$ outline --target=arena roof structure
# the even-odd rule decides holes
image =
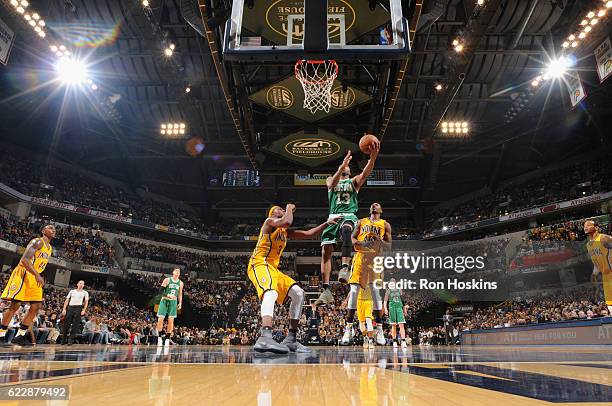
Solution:
[[[271,152],[271,146],[284,136],[317,127],[348,143],[356,143],[364,132],[371,132],[383,140],[379,168],[399,169],[416,180],[415,187],[394,188],[384,192],[411,207],[430,205],[575,154],[597,148],[606,137],[609,83],[599,83],[591,48],[604,40],[610,31],[607,24],[594,25],[588,36],[568,45],[574,58],[572,70],[578,72],[588,97],[573,108],[566,81],[543,77],[547,66],[561,55],[569,35],[580,32],[581,20],[593,9],[604,7],[601,1],[554,0],[545,2],[534,0],[501,1],[417,0],[402,2],[411,33],[411,54],[402,60],[365,61],[339,69],[345,87],[353,89],[358,105],[315,122],[257,103],[257,93],[293,74],[284,64],[246,63],[225,60],[222,52],[225,24],[231,13],[231,0],[165,0],[31,1],[27,10],[35,10],[45,19],[47,36],[41,38],[8,0],[3,2],[1,18],[17,34],[7,66],[2,68],[0,126],[6,140],[35,150],[48,151],[55,157],[174,198],[196,204],[215,204],[236,197],[236,192],[210,186],[209,177],[227,168],[257,169],[265,178],[261,200],[285,198],[279,188],[291,188],[295,171],[330,172],[338,163],[334,160],[312,169]],[[87,63],[91,82],[72,90],[58,85],[54,70],[60,45]],[[469,122],[469,135],[457,137],[443,131],[444,124]],[[161,134],[162,125],[186,124],[182,134]],[[302,198],[314,205],[319,197],[305,192]],[[379,35],[377,26],[363,35]],[[388,2],[380,1],[373,6],[384,8]]]

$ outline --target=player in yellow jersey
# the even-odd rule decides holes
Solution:
[[[353,248],[357,251],[353,259],[349,281],[350,290],[348,294],[346,326],[341,342],[345,346],[351,342],[353,334],[353,321],[358,299],[359,288],[369,289],[372,297],[372,304],[377,325],[376,338],[377,344],[384,345],[385,341],[382,328],[383,308],[380,292],[373,284],[373,273],[372,269],[374,258],[381,253],[383,249],[390,249],[392,241],[390,224],[381,218],[382,208],[379,203],[373,203],[370,207],[370,217],[360,219],[352,235]]]
[[[359,323],[359,327],[364,337],[364,342],[363,347],[367,349],[373,349],[374,347],[373,335],[374,331],[373,322],[373,311],[372,298],[370,289],[366,289],[360,288],[357,303],[357,316]]]
[[[250,280],[253,284],[261,301],[261,313],[262,325],[261,334],[254,346],[254,350],[258,352],[271,352],[279,354],[285,354],[289,352],[311,352],[308,348],[299,343],[296,338],[296,334],[304,300],[304,292],[291,277],[281,272],[278,268],[280,260],[288,238],[299,239],[309,238],[322,232],[328,225],[335,224],[336,219],[329,221],[309,230],[292,230],[287,228],[291,226],[296,206],[288,203],[285,210],[278,206],[274,206],[268,210],[267,217],[261,228],[257,244],[248,263],[247,273]],[[272,331],[274,308],[275,302],[282,305],[288,297],[292,298],[289,310],[289,334],[280,344],[272,338]]]
[[[4,312],[0,326],[0,340],[6,335],[8,325],[14,314],[20,307],[23,302],[30,302],[29,311],[25,316],[12,343],[21,346],[29,346],[33,344],[24,336],[42,305],[44,279],[41,274],[45,269],[52,254],[52,247],[49,242],[56,236],[56,230],[53,225],[49,224],[40,228],[41,236],[30,241],[23,254],[18,265],[14,269],[0,298],[11,302],[9,308]]]
[[[594,279],[601,273],[604,295],[609,314],[612,314],[612,237],[608,235],[599,232],[597,224],[592,220],[585,221],[583,229],[588,238],[587,245],[588,252],[594,265],[593,275]]]

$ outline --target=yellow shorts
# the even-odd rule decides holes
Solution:
[[[366,318],[374,319],[373,318],[373,305],[372,300],[358,300],[357,307],[357,313],[358,319],[360,323],[365,323]]]
[[[13,270],[13,271],[2,294],[1,299],[4,300],[10,300],[28,302],[42,302],[43,296],[43,292],[42,287],[37,285],[35,277],[24,268],[19,266]]]
[[[351,268],[351,272],[349,280],[349,284],[359,284],[364,290],[369,282],[371,272],[372,274],[373,257],[365,255],[361,253],[356,253],[352,259]]]
[[[267,263],[255,263],[249,262],[247,273],[250,280],[255,287],[259,298],[268,290],[275,290],[278,294],[277,303],[283,304],[287,296],[287,293],[296,282],[290,277],[281,272],[275,267]]]

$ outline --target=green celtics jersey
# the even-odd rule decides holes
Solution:
[[[398,289],[391,289],[393,290],[389,290],[389,302],[392,303],[397,303],[401,305],[402,303],[401,295],[401,291]]]
[[[357,213],[358,209],[357,192],[351,179],[341,179],[335,187],[335,188],[328,190],[328,196],[330,208],[329,214],[350,213]]]
[[[167,296],[171,295],[177,297],[178,297],[180,290],[181,281],[179,279],[175,281],[172,277],[171,277],[170,276],[168,285],[165,287],[163,296]]]

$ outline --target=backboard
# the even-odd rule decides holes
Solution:
[[[231,19],[226,22],[223,53],[225,59],[237,61],[286,62],[294,62],[298,59],[331,59],[346,61],[363,58],[382,59],[403,59],[410,51],[409,33],[407,20],[403,17],[401,0],[379,1],[365,0],[233,0]]]

